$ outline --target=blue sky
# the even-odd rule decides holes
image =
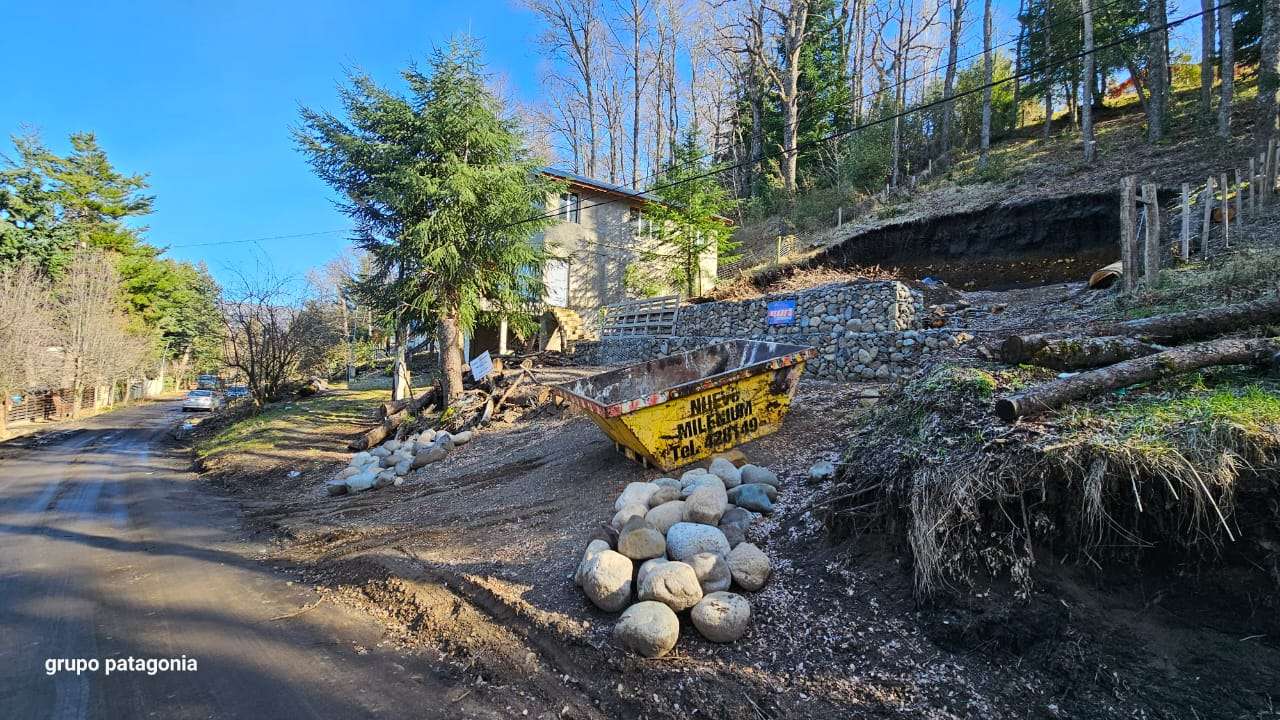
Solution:
[[[289,137],[300,105],[336,110],[336,86],[349,66],[363,69],[381,83],[395,83],[399,69],[457,33],[469,32],[483,40],[491,71],[523,102],[538,97],[538,69],[544,61],[535,41],[539,22],[513,0],[472,0],[465,2],[378,0],[361,4],[334,0],[236,0],[218,3],[165,0],[130,2],[39,2],[0,0],[0,26],[3,30],[6,78],[0,104],[0,133],[7,136],[29,126],[39,131],[54,151],[64,151],[69,132],[93,130],[117,166],[124,171],[149,173],[157,209],[146,221],[151,243],[170,247],[171,257],[205,261],[220,280],[237,268],[252,274],[264,259],[277,271],[296,275],[337,255],[347,243],[341,231],[350,224],[331,204],[331,191],[313,175]],[[1012,30],[1017,0],[997,0],[997,29]],[[980,42],[980,24],[971,18],[965,40]],[[1180,34],[1198,34],[1198,27],[1187,27]]]
[[[335,88],[346,67],[360,67],[382,82],[394,82],[397,71],[455,33],[469,30],[491,48],[491,68],[525,99],[536,90],[537,54],[534,18],[508,0],[477,0],[473,2],[352,2],[329,0],[300,2],[148,0],[144,2],[36,2],[0,0],[6,79],[0,103],[0,131],[6,139],[26,124],[38,130],[53,149],[66,151],[69,132],[94,130],[118,169],[149,173],[157,209],[146,219],[151,243],[173,246],[342,229],[349,224],[331,205],[329,188],[315,178],[289,138],[299,105],[336,109]],[[251,271],[264,252],[279,271],[299,273],[336,255],[346,243],[342,233],[284,240],[172,248],[171,257],[206,261],[215,275],[225,279],[231,266]]]

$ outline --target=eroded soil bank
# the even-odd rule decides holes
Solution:
[[[937,278],[958,289],[1001,290],[1083,280],[1093,271],[1117,259],[1116,239],[1119,234],[1118,197],[1113,193],[1087,193],[1008,204],[995,204],[970,211],[889,224],[854,235],[797,264],[763,272],[755,280],[760,288],[776,281],[779,275],[817,268],[893,267],[905,279]]]

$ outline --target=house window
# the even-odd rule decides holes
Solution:
[[[581,206],[580,197],[577,193],[561,193],[560,200],[559,214],[563,217],[566,222],[579,223]]]
[[[630,219],[633,230],[633,239],[637,240],[650,238],[652,233],[651,221],[643,212],[640,208],[630,208]]]

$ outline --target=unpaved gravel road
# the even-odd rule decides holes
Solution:
[[[176,403],[154,403],[101,416],[20,447],[4,447],[0,467],[0,713],[4,718],[237,718],[506,717],[529,708],[507,707],[458,688],[421,656],[406,656],[381,646],[382,628],[370,617],[326,599],[257,559],[266,549],[238,531],[234,505],[195,481],[187,457],[169,444],[166,431],[181,417]],[[183,658],[196,660],[196,672],[105,672],[106,661],[130,658]],[[46,661],[59,658],[99,660],[98,672],[46,674]]]

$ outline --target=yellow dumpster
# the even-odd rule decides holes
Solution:
[[[811,347],[770,342],[735,340],[599,374],[555,387],[551,390],[570,404],[584,410],[628,458],[670,471],[778,430],[789,406],[806,361],[817,354]]]

